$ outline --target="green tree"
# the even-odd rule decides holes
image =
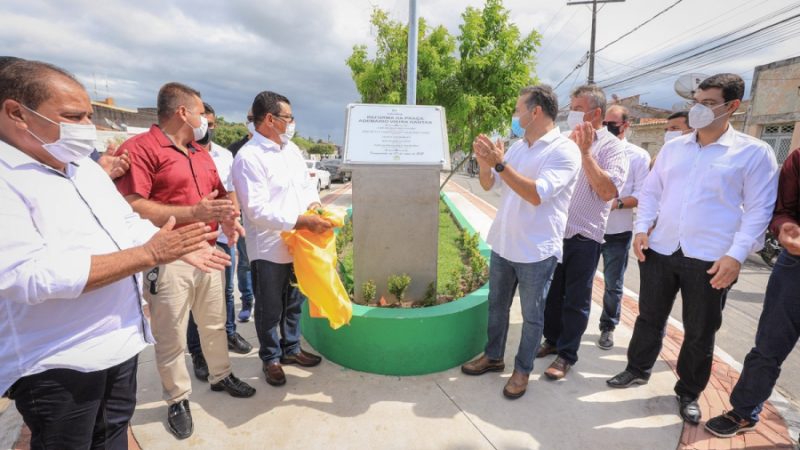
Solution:
[[[353,79],[361,96],[361,101],[367,103],[399,104],[405,102],[407,82],[407,40],[408,26],[389,18],[388,13],[376,7],[371,15],[371,25],[377,29],[376,43],[377,47],[375,58],[370,59],[365,45],[354,46],[352,55],[345,61],[351,70]],[[447,79],[452,77],[456,68],[455,48],[455,40],[443,26],[431,28],[424,19],[420,19],[418,31],[418,71],[417,104],[442,105],[441,88]]]
[[[323,155],[332,154],[336,152],[336,148],[333,144],[327,143],[315,143],[307,150],[309,154],[319,154]]]
[[[540,43],[540,35],[534,30],[524,36],[509,19],[509,11],[505,9],[501,0],[486,0],[483,9],[468,7],[462,14],[463,23],[459,27],[460,35],[455,39],[441,26],[431,28],[424,19],[420,19],[418,86],[418,103],[442,105],[446,108],[450,147],[450,151],[463,150],[471,152],[471,142],[478,133],[507,132],[518,93],[524,87],[535,83],[535,53]],[[389,19],[387,12],[377,9],[372,14],[371,23],[377,30],[377,52],[371,60],[364,45],[356,45],[347,61],[362,102],[399,104],[405,100],[407,48],[407,26]]]
[[[300,149],[305,151],[309,151],[314,144],[313,140],[308,139],[298,135],[295,135],[292,140]]]
[[[221,116],[218,117],[216,117],[216,129],[214,137],[214,142],[226,148],[248,134],[245,124],[228,122]]]

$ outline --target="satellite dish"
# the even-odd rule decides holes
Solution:
[[[680,97],[691,100],[693,99],[693,94],[703,80],[709,77],[701,73],[689,73],[681,76],[677,79],[674,85],[675,91]]]

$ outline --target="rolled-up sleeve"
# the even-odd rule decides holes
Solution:
[[[287,214],[281,212],[278,205],[273,201],[268,182],[268,172],[255,160],[255,155],[251,153],[244,153],[240,152],[235,159],[233,167],[233,182],[241,207],[245,213],[246,220],[259,227],[280,231],[287,231],[293,229],[296,224],[297,214]]]
[[[540,198],[542,203],[546,203],[559,194],[565,187],[570,186],[580,169],[580,152],[576,145],[570,140],[564,140],[560,147],[548,157],[539,175],[535,181],[537,193]]]
[[[0,211],[0,219],[5,229],[14,231],[5,234],[0,255],[0,301],[9,301],[28,304],[37,304],[52,299],[74,299],[80,296],[88,280],[91,264],[91,257],[88,253],[72,250],[55,242],[47,242],[39,233],[31,218],[28,207],[22,199],[4,183],[0,183],[0,203],[3,207]]]

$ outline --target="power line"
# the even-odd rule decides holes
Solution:
[[[676,2],[666,8],[639,25],[634,28],[596,51],[596,53],[601,51],[605,49],[633,33],[642,27],[674,7],[684,0],[677,0]]]

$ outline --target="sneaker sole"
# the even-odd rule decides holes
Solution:
[[[609,350],[613,349],[614,345],[613,343],[610,345],[606,346],[602,345],[598,342],[596,343],[597,347],[598,347],[603,350]]]
[[[706,423],[705,429],[712,434],[718,437],[723,438],[731,438],[736,436],[739,434],[754,430],[757,424],[752,425],[752,426],[740,428],[736,431],[732,433],[722,433],[709,428]]]
[[[462,365],[461,369],[462,373],[472,376],[476,376],[484,374],[490,372],[503,372],[505,368],[505,365],[502,366],[493,366],[487,367],[482,370],[478,371],[474,371],[467,369],[465,369]]]
[[[627,388],[636,385],[644,385],[648,384],[649,380],[639,379],[635,379],[630,382],[626,384],[622,385],[618,384],[611,384],[607,382],[607,386],[614,388],[621,389]]]

